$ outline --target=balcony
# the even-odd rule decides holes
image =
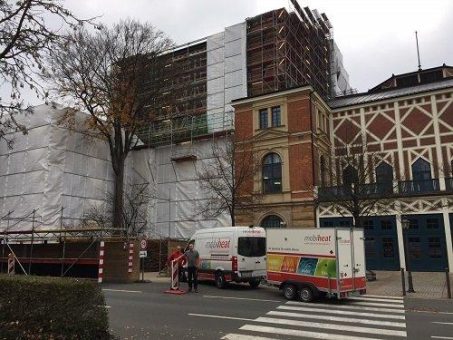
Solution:
[[[353,196],[365,199],[369,198],[370,199],[380,197],[385,197],[392,196],[394,193],[392,183],[370,183],[359,185],[355,192],[350,185],[342,186],[322,187],[318,188],[318,199],[321,201],[332,201],[344,199],[349,199]]]
[[[351,194],[351,188],[348,186],[333,186],[331,187],[319,187],[318,190],[318,197],[319,201],[333,201],[343,199],[350,196]]]
[[[409,195],[431,194],[440,192],[439,179],[429,179],[425,180],[420,180],[400,181],[398,186],[400,195],[408,196]]]

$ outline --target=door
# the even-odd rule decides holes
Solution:
[[[254,271],[259,270],[264,271],[266,268],[265,256],[266,256],[266,237],[242,236],[238,236],[238,267],[239,271]]]
[[[399,260],[398,243],[396,227],[396,220],[395,216],[372,216],[374,217],[364,218],[362,223],[363,227],[365,242],[365,252],[366,268],[372,270],[399,270],[400,265]],[[350,227],[352,224],[352,218],[345,218],[321,218],[320,223],[321,227]]]
[[[338,267],[339,285],[340,291],[354,290],[354,278],[355,274],[354,267],[354,262],[353,257],[354,257],[351,239],[352,234],[350,229],[337,229],[337,251]]]
[[[396,225],[396,220],[395,216],[375,216],[363,220],[363,227],[365,239],[365,248],[366,268],[372,270],[399,270],[399,260],[398,243]]]
[[[404,233],[404,240],[406,244],[407,253],[406,257],[409,263],[408,270],[415,271],[424,271],[429,272],[444,271],[447,265],[445,234],[443,218],[443,214],[428,214],[424,215],[409,215],[402,217],[409,220],[409,227]]]

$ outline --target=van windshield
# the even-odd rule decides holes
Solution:
[[[264,237],[238,237],[238,254],[242,256],[249,257],[260,257],[265,256],[266,250],[266,241]]]

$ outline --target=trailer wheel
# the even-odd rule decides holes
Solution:
[[[225,288],[226,285],[225,278],[222,272],[217,272],[215,276],[215,284],[217,288],[221,289]]]
[[[283,294],[286,299],[291,300],[295,299],[295,298],[297,294],[297,288],[295,285],[291,284],[285,284],[283,288]]]
[[[302,288],[301,286],[299,293],[299,297],[302,302],[307,302],[305,303],[311,302],[315,299],[315,295],[312,289],[313,288],[311,288],[307,286],[303,286]]]
[[[260,284],[261,280],[259,279],[255,279],[250,281],[249,282],[250,287],[254,289],[258,288],[258,287]]]

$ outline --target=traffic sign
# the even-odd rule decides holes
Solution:
[[[140,251],[139,255],[141,259],[142,258],[146,258],[147,256],[147,251],[146,250],[144,251]]]
[[[142,240],[141,238],[140,245],[140,250],[147,250],[147,241],[144,237]]]

